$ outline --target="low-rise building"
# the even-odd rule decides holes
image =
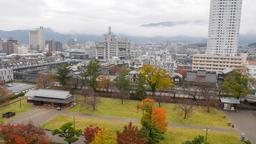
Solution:
[[[0,81],[9,82],[14,80],[13,71],[12,69],[0,69]]]
[[[201,83],[209,83],[216,84],[217,82],[217,76],[215,72],[199,71],[188,71],[187,74],[186,80],[190,82]]]
[[[250,75],[251,76],[254,78],[256,78],[256,61],[248,61],[248,65],[247,63],[246,67],[248,70],[248,72]]]
[[[242,68],[240,67],[246,66],[247,60],[247,54],[242,54],[235,56],[214,55],[203,54],[197,54],[193,56],[192,70],[194,71],[199,70],[203,70],[211,72],[220,72],[226,69],[227,68]]]
[[[63,106],[71,104],[74,100],[74,96],[71,95],[69,91],[59,90],[53,90],[43,89],[40,89],[36,90],[30,90],[26,95],[28,98],[28,102],[31,102],[35,104],[35,105],[39,105],[48,104],[55,106]]]

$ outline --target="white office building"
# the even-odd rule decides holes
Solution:
[[[233,56],[237,55],[237,53],[239,38],[240,22],[241,18],[242,0],[211,0],[210,13],[209,25],[208,34],[208,43],[207,47],[206,54],[215,55],[222,55]]]
[[[204,70],[214,72],[219,72],[227,68],[240,68],[246,65],[247,55],[243,54],[238,54],[239,37],[240,23],[241,18],[242,0],[211,0],[210,13],[209,25],[208,36],[208,42],[206,52],[206,54],[197,54],[193,56],[192,70]]]
[[[109,27],[109,33],[104,35],[104,39],[98,42],[96,42],[96,59],[103,61],[108,61],[112,59],[117,57],[120,59],[125,59],[129,58],[130,50],[130,43],[127,39],[123,39],[114,35],[111,31],[111,27]]]
[[[9,82],[14,80],[13,71],[12,69],[0,69],[0,81]]]
[[[31,51],[36,51],[43,52],[45,49],[45,42],[44,29],[45,28],[41,27],[40,28],[35,30],[31,30],[29,33],[29,46]]]

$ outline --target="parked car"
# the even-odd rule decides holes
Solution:
[[[61,107],[59,107],[55,108],[59,111],[61,110]]]
[[[5,118],[10,118],[14,116],[15,116],[15,112],[7,112],[3,114],[2,117]]]

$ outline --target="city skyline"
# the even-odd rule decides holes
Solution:
[[[33,1],[25,0],[21,2],[16,0],[5,1],[1,0],[0,2],[0,6],[2,13],[0,17],[2,21],[0,25],[0,30],[33,29],[42,26],[51,28],[58,32],[65,33],[83,33],[100,35],[105,32],[106,28],[111,25],[116,33],[139,36],[175,36],[182,35],[202,37],[206,37],[208,32],[208,25],[210,4],[210,0],[168,0],[170,1],[163,0],[159,1],[155,0],[145,1],[121,1],[113,0],[103,1],[99,0],[93,1],[83,1],[77,0],[70,2],[71,1],[50,0],[42,0],[34,2]],[[256,29],[254,26],[256,20],[254,17],[255,9],[253,8],[255,1],[251,0],[244,0],[243,5],[241,29],[241,34],[250,33],[256,33]]]

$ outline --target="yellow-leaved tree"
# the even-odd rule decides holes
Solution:
[[[152,92],[152,96],[156,96],[155,95],[156,90],[166,90],[166,89],[175,87],[175,85],[168,71],[165,70],[158,67],[147,64],[145,64],[140,70],[140,72],[144,77],[147,83],[150,87]],[[159,107],[160,105],[160,101],[158,101],[159,103]]]

